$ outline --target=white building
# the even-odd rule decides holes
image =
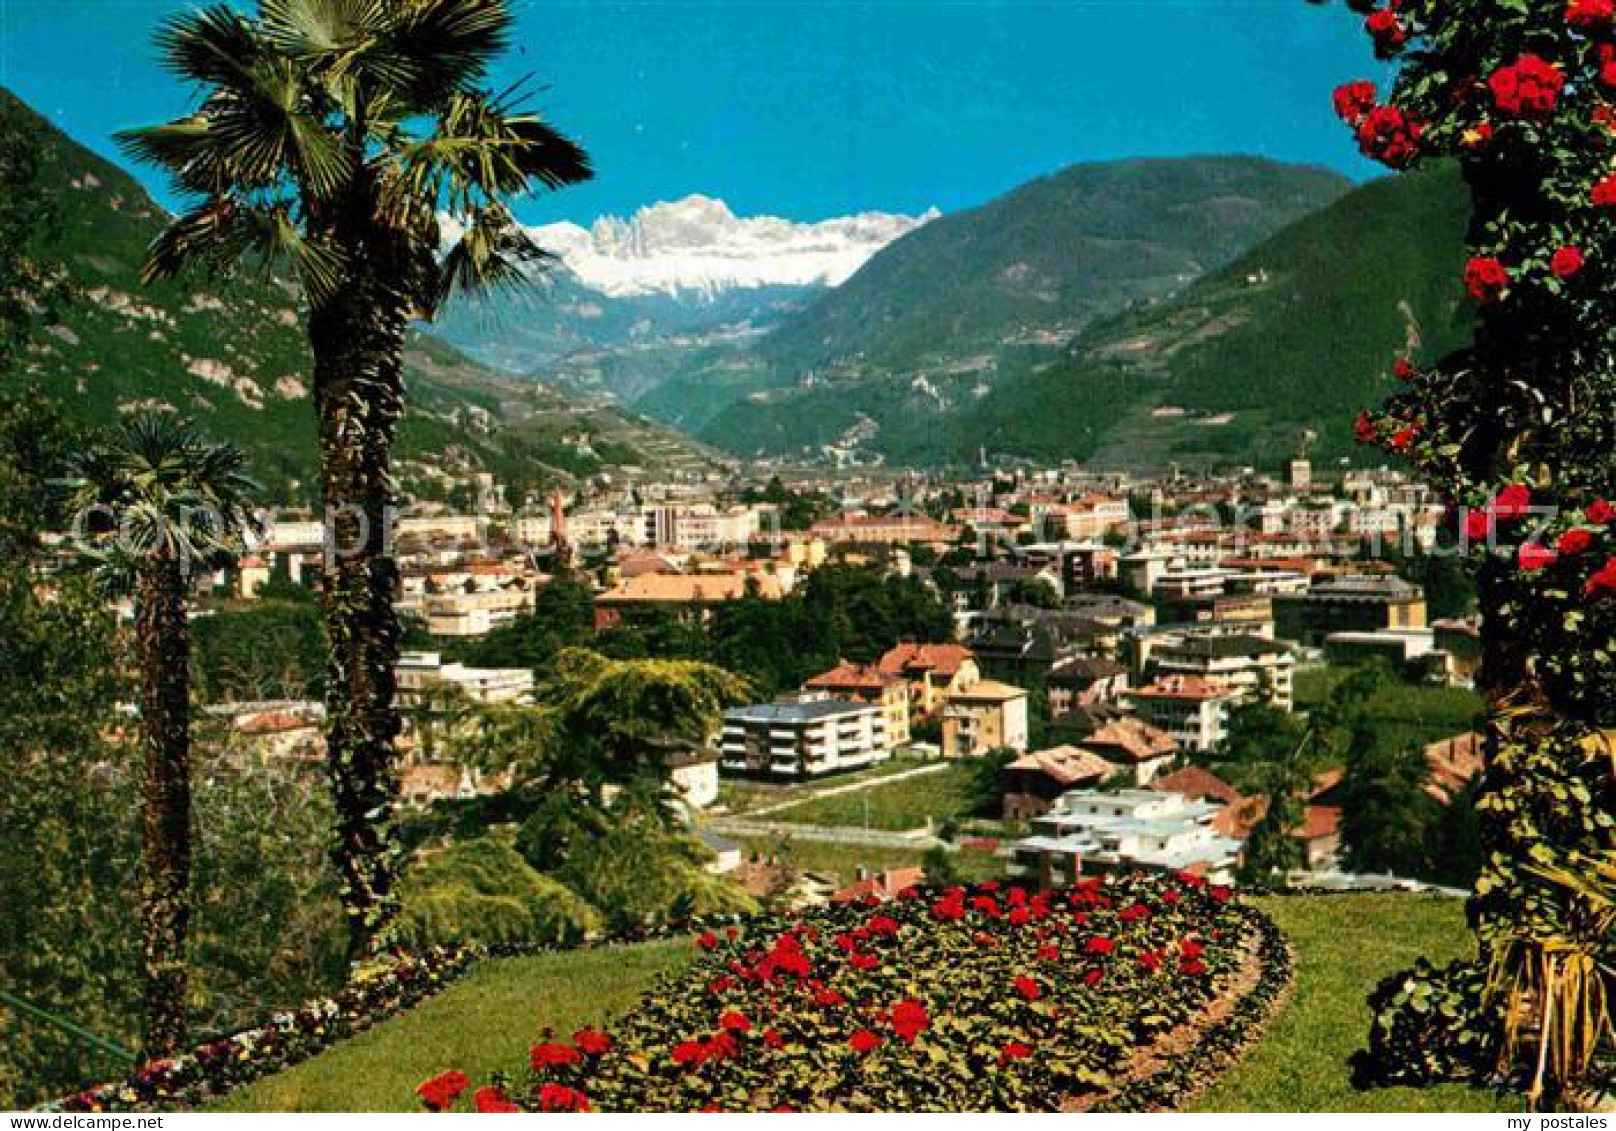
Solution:
[[[722,769],[728,772],[777,777],[804,778],[870,765],[891,758],[892,746],[887,730],[885,709],[879,704],[859,703],[822,696],[807,696],[733,709],[725,711],[720,749]]]
[[[1170,872],[1190,870],[1222,882],[1233,875],[1242,843],[1218,833],[1211,822],[1222,806],[1174,793],[1132,789],[1112,792],[1077,790],[1063,794],[1049,812],[1032,820],[1034,834],[1011,845],[1012,871],[1050,887],[1071,883],[1080,875],[1135,870]]]
[[[1181,748],[1200,753],[1210,753],[1221,747],[1227,737],[1229,716],[1233,707],[1245,698],[1245,692],[1216,681],[1190,676],[1166,676],[1144,687],[1127,692],[1125,698],[1136,714],[1159,729],[1168,733]]]
[[[400,702],[413,703],[432,685],[447,685],[459,688],[472,700],[483,703],[520,702],[531,694],[534,684],[533,672],[527,669],[490,669],[470,668],[458,663],[443,663],[441,654],[430,652],[406,652],[401,655],[395,671]]]

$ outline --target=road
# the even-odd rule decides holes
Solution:
[[[756,820],[754,814],[734,817],[707,816],[703,820],[703,826],[726,837],[775,839],[779,838],[872,847],[924,850],[940,845],[951,852],[954,846],[924,831],[897,832],[850,827],[834,827]]]

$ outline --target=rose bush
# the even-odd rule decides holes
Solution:
[[[494,1081],[499,1097],[526,1110],[702,1111],[707,1110],[1045,1110],[1119,1088],[1140,1050],[1181,1024],[1195,1020],[1228,991],[1260,938],[1254,913],[1193,876],[1096,879],[1057,892],[1033,893],[1016,886],[909,890],[892,902],[827,907],[792,918],[757,920],[742,930],[697,935],[693,967],[665,983],[607,1029],[541,1035],[522,1079]]]

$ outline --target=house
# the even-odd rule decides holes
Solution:
[[[1000,770],[998,783],[1002,796],[1002,809],[1005,820],[1024,820],[1046,813],[1061,795],[1076,788],[1097,786],[1115,773],[1115,768],[1100,756],[1072,746],[1059,746],[1050,749],[1028,753],[1009,763]]]
[[[410,707],[421,702],[432,687],[450,686],[458,689],[473,701],[484,703],[522,702],[530,697],[535,681],[530,669],[471,668],[459,663],[444,663],[440,652],[404,652],[395,669],[399,704]]]
[[[804,696],[724,711],[720,747],[722,768],[725,772],[784,778],[806,778],[874,764],[891,758],[892,744],[886,732],[884,711],[880,706],[825,697]]]
[[[779,600],[787,594],[781,579],[769,572],[732,571],[728,572],[678,573],[652,572],[626,578],[618,585],[597,596],[595,600],[595,628],[600,630],[610,627],[634,610],[658,609],[703,619],[714,606],[752,594],[767,600]]]
[[[905,642],[888,651],[875,664],[882,673],[900,675],[910,687],[911,723],[935,717],[948,697],[971,686],[981,680],[980,670],[970,649],[957,644],[926,644]]]
[[[668,754],[665,764],[668,774],[668,781],[683,802],[692,809],[706,808],[717,800],[719,787],[719,752],[711,747],[691,744],[682,744]]]
[[[838,889],[840,880],[827,873],[800,870],[788,862],[772,855],[754,854],[729,875],[731,879],[757,901],[791,910],[798,910],[825,905]]]
[[[1354,576],[1316,584],[1307,593],[1275,595],[1274,600],[1276,631],[1280,638],[1318,647],[1332,634],[1346,632],[1370,633],[1393,629],[1420,629],[1426,627],[1427,609],[1423,589],[1397,577],[1360,577]]]
[[[985,679],[949,696],[943,710],[942,743],[943,756],[953,758],[976,757],[1001,747],[1024,752],[1029,743],[1028,694],[1024,689]]]
[[[1340,831],[1342,810],[1338,806],[1309,804],[1304,811],[1302,824],[1291,831],[1291,836],[1302,843],[1304,868],[1310,871],[1328,871],[1339,865],[1341,844]],[[1262,797],[1241,797],[1224,807],[1213,823],[1222,834],[1244,842],[1268,811],[1267,799]]]
[[[876,665],[843,664],[811,678],[803,685],[807,691],[828,694],[837,698],[880,706],[886,715],[887,737],[894,748],[905,746],[911,741],[910,722],[910,685],[903,675],[883,671]]]
[[[1423,751],[1429,770],[1424,787],[1426,793],[1445,807],[1450,804],[1456,796],[1480,778],[1484,770],[1485,736],[1473,731],[1427,745]]]
[[[1130,682],[1129,668],[1113,660],[1102,658],[1078,657],[1060,662],[1049,671],[1044,684],[1052,719],[1067,715],[1079,707],[1114,702],[1128,689]]]
[[[481,790],[478,775],[472,769],[447,763],[417,763],[403,766],[400,771],[400,796],[405,805],[424,807],[441,800],[464,800],[477,796]]]
[[[916,543],[942,548],[951,544],[959,537],[959,528],[941,523],[927,516],[898,514],[889,516],[840,516],[819,521],[811,529],[812,535],[828,544],[889,545]]]
[[[1033,820],[1033,835],[1011,844],[1012,871],[1046,888],[1067,885],[1084,875],[1124,871],[1195,872],[1220,881],[1231,878],[1238,862],[1240,842],[1219,832],[1211,823],[1221,808],[1216,804],[1152,790],[1075,790],[1062,795],[1049,811]]]
[[[1082,740],[1080,748],[1105,760],[1112,768],[1113,774],[1126,773],[1139,786],[1147,785],[1177,757],[1179,750],[1173,739],[1163,731],[1136,717],[1122,716],[1103,723]]]
[[[1234,706],[1244,700],[1245,692],[1217,681],[1191,676],[1167,676],[1127,693],[1126,700],[1139,717],[1165,732],[1183,749],[1199,753],[1210,753],[1220,748],[1226,739],[1230,714]]]
[[[495,628],[512,622],[535,607],[535,589],[525,583],[514,582],[490,588],[458,589],[425,595],[422,603],[428,634],[440,638],[474,638],[484,636]]]
[[[1207,635],[1189,633],[1165,637],[1155,642],[1149,654],[1146,671],[1155,676],[1185,676],[1217,681],[1242,691],[1248,700],[1262,702],[1287,712],[1293,709],[1293,686],[1296,661],[1291,647],[1281,642],[1252,635]]]
[[[712,859],[705,865],[704,870],[713,875],[728,875],[741,868],[744,862],[744,853],[741,845],[707,829],[697,829],[695,835],[712,854]]]
[[[1213,801],[1226,806],[1238,801],[1243,797],[1236,788],[1211,771],[1199,766],[1189,766],[1160,776],[1151,783],[1150,788],[1160,792],[1176,793],[1198,801]]]
[[[322,704],[310,702],[285,702],[238,708],[227,707],[216,713],[229,715],[234,746],[261,760],[314,764],[324,760],[326,749],[324,733],[325,710]]]

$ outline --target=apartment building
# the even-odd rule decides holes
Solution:
[[[871,765],[891,758],[892,744],[886,729],[886,714],[880,705],[847,701],[826,696],[793,698],[724,711],[720,742],[721,770],[730,773],[781,778],[804,779]]]
[[[1245,692],[1217,681],[1190,676],[1166,676],[1140,688],[1127,692],[1125,698],[1135,713],[1153,726],[1165,732],[1183,749],[1200,753],[1217,751],[1227,739],[1229,717],[1233,708],[1245,698]]]

